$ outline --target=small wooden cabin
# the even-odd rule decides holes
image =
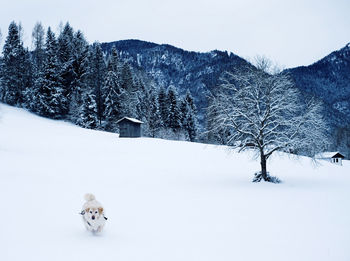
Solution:
[[[315,158],[318,159],[326,160],[333,163],[338,165],[342,165],[342,161],[345,157],[345,156],[338,152],[326,152],[318,154],[317,154]]]
[[[123,118],[117,121],[117,123],[119,127],[120,133],[119,137],[141,137],[141,124],[143,124],[143,122],[139,120],[132,118],[127,117],[123,117]]]

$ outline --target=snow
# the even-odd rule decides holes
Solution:
[[[316,155],[315,156],[316,159],[320,159],[331,158],[338,154],[339,154],[343,155],[339,152],[338,151],[334,152],[328,152],[320,153]]]
[[[82,129],[65,122],[43,119],[22,110],[0,104],[0,175],[2,204],[0,241],[2,261],[29,260],[110,260],[193,261],[220,260],[301,261],[350,260],[349,244],[350,240],[350,164],[347,160],[340,166],[326,162],[316,164],[304,156],[296,160],[285,154],[275,155],[268,163],[269,171],[283,180],[282,184],[255,184],[250,182],[259,165],[250,152],[242,153],[231,152],[224,147],[147,138],[121,139],[115,134]],[[83,202],[83,195],[88,192],[93,193],[104,206],[108,220],[103,233],[95,236],[86,231],[79,215]]]
[[[137,123],[143,124],[143,122],[134,118],[127,117],[123,117],[123,118],[117,121],[117,123],[121,122],[122,120],[126,119],[132,122]]]

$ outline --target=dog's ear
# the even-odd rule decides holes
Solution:
[[[103,208],[101,207],[98,208],[99,214],[102,214],[103,212]]]
[[[85,211],[87,213],[89,213],[90,209],[91,208],[86,208]]]

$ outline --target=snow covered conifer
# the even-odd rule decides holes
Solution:
[[[169,105],[169,112],[167,120],[168,124],[168,127],[171,128],[174,133],[177,133],[180,129],[181,125],[180,118],[180,112],[178,104],[178,96],[176,91],[174,87],[172,86],[170,86],[168,90],[167,96],[167,100]]]
[[[74,35],[73,46],[72,66],[73,72],[73,79],[71,83],[71,97],[69,109],[70,118],[73,122],[77,122],[79,115],[79,108],[81,107],[82,103],[83,92],[86,91],[87,86],[88,82],[89,64],[88,56],[89,52],[89,48],[84,36],[81,31],[76,31],[78,32]]]
[[[116,76],[120,77],[121,71],[119,60],[117,49],[116,49],[114,45],[111,50],[111,52],[108,59],[108,71],[113,71],[118,75]]]
[[[43,72],[39,73],[35,83],[35,88],[37,89],[35,105],[36,109],[39,114],[47,117],[56,118],[60,118],[65,110],[66,100],[65,96],[63,94],[63,90],[61,82],[60,71],[59,63],[57,59],[57,43],[54,34],[49,26],[47,33],[45,48],[45,59],[43,67]]]
[[[181,128],[184,130],[190,141],[194,141],[197,137],[198,128],[198,124],[196,116],[196,108],[194,104],[193,99],[189,91],[187,91],[186,96],[181,100],[180,105],[180,116]]]
[[[122,65],[121,74],[121,87],[129,93],[130,93],[135,90],[134,89],[133,76],[130,67],[127,63],[125,63]]]
[[[109,131],[114,132],[118,132],[118,127],[116,123],[121,117],[126,116],[127,110],[126,98],[127,92],[122,87],[121,71],[121,67],[119,61],[118,54],[116,48],[113,46],[110,54],[108,58],[107,67],[107,72],[106,72],[102,90],[104,99],[104,110],[103,115],[105,120],[104,124],[104,128]]]
[[[194,114],[197,114],[197,109],[192,96],[189,90],[187,90],[185,97],[185,99],[187,103],[190,107],[190,108]]]
[[[134,83],[134,79],[133,74],[129,65],[129,64],[125,63],[122,65],[121,72],[120,81],[122,89],[125,91],[125,97],[122,102],[123,102],[123,106],[125,113],[125,115],[132,117],[136,117],[136,106],[138,101],[137,98],[137,88]]]
[[[123,108],[122,104],[122,100],[125,94],[125,90],[119,86],[118,77],[114,71],[108,71],[105,77],[105,80],[103,88],[103,92],[105,96],[104,105],[104,111],[105,125],[105,129],[112,132],[117,132],[117,127],[116,123],[120,118],[124,116]]]
[[[3,50],[3,58],[1,83],[0,100],[10,105],[21,106],[24,102],[24,93],[26,88],[30,87],[31,83],[30,79],[31,75],[31,64],[29,58],[29,53],[24,49],[22,39],[21,41],[20,35],[19,28],[15,22],[11,22],[9,26],[8,35],[5,42]]]
[[[149,111],[151,101],[150,100],[151,90],[146,90],[146,88],[144,84],[141,79],[136,79],[135,84],[135,96],[136,100],[135,103],[135,116],[139,119],[146,119]]]
[[[197,137],[198,127],[197,118],[195,113],[196,109],[194,103],[193,105],[193,100],[189,92],[188,92],[180,104],[180,116],[181,128],[184,130],[190,141],[194,141]]]
[[[97,116],[99,121],[99,125],[101,125],[103,116],[104,104],[104,98],[102,90],[104,82],[104,79],[106,71],[106,66],[101,46],[101,44],[97,43],[95,43],[91,46],[90,51],[90,62],[89,83],[93,89],[94,87],[94,93],[96,97],[97,111]]]
[[[190,92],[188,89],[187,92],[184,101],[185,99],[185,104],[188,106],[187,113],[184,120],[185,124],[183,127],[186,131],[191,142],[193,142],[197,139],[198,131],[198,129],[197,110]]]
[[[168,112],[169,110],[167,101],[167,97],[165,89],[162,87],[160,87],[158,94],[158,100],[159,112],[161,120],[161,124],[164,128],[168,127]]]
[[[190,109],[188,104],[185,98],[180,101],[180,122],[181,128],[186,129],[187,121],[187,119],[189,112]]]
[[[67,99],[66,110],[64,111],[64,115],[67,115],[69,111],[70,100],[72,99],[72,82],[74,77],[73,70],[73,46],[74,34],[72,26],[67,22],[63,29],[58,38],[58,51],[57,55],[60,66],[60,73],[62,80],[62,86],[64,95]]]
[[[38,85],[39,79],[38,79],[44,70],[45,56],[45,34],[44,29],[41,23],[36,23],[32,32],[32,40],[34,48],[32,52],[31,58],[32,64],[32,79],[33,83],[30,88],[26,88],[24,93],[25,99],[25,107],[30,110],[34,112],[38,112],[37,103]]]
[[[159,106],[158,101],[155,90],[151,89],[149,95],[149,109],[148,116],[149,114],[148,121],[148,126],[151,137],[156,137],[158,133],[162,126],[161,118],[159,110]]]
[[[96,129],[98,125],[98,119],[97,114],[98,110],[97,107],[96,96],[94,93],[94,89],[93,89],[89,87],[83,94],[82,103],[81,107],[79,109],[79,116],[77,119],[77,124],[85,128],[92,129]]]
[[[197,119],[195,115],[191,110],[187,117],[186,124],[186,130],[189,138],[191,142],[195,141],[197,139],[198,133],[198,124]]]

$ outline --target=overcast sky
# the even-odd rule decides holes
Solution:
[[[8,26],[11,21],[21,22],[24,29],[24,40],[26,45],[31,46],[31,31],[37,21],[41,21],[46,28],[50,25],[55,31],[61,22],[69,21],[75,29],[81,29],[89,42],[106,42],[125,39],[139,39],[159,43],[167,43],[184,49],[202,52],[217,49],[232,52],[244,58],[252,58],[257,55],[265,55],[282,66],[287,67],[293,67],[301,65],[307,65],[344,46],[350,41],[350,0],[216,0],[212,1],[206,0],[196,1],[184,0],[33,0],[2,0],[0,12],[0,28],[3,35],[2,45],[7,34]]]

